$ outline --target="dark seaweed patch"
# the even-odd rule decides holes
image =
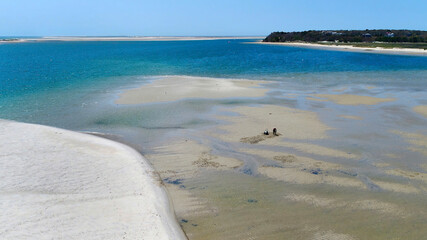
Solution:
[[[169,184],[180,185],[182,184],[183,179],[177,179],[173,180],[169,178],[162,179],[165,180],[163,181]]]
[[[358,176],[358,174],[356,173],[354,173],[342,170],[337,170],[337,172],[347,175],[354,177]]]
[[[315,169],[312,169],[308,170],[311,174],[318,175],[322,174],[324,172],[320,169],[319,168]],[[302,170],[306,170],[308,169],[304,169]]]
[[[250,168],[246,168],[242,170],[243,173],[249,175],[253,175],[253,173],[251,169]]]

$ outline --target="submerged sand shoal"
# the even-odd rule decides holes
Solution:
[[[50,127],[0,120],[0,203],[2,213],[0,217],[0,239],[187,239],[176,221],[167,196],[154,171],[142,156],[127,146],[98,137]]]
[[[180,76],[165,76],[153,82],[134,89],[130,89],[123,92],[116,101],[117,104],[138,104],[176,101],[178,100],[191,98],[208,99],[215,99],[241,97],[263,97],[268,90],[264,88],[260,88],[260,84],[268,82],[260,81],[239,80],[231,79],[225,79],[198,77]]]

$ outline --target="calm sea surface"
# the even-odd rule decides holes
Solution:
[[[330,51],[325,51],[288,47],[245,44],[249,40],[213,40],[209,41],[138,42],[56,42],[34,43],[16,43],[0,44],[0,117],[28,122],[45,123],[67,127],[62,121],[45,117],[53,112],[61,118],[71,109],[76,109],[94,94],[130,85],[139,81],[141,76],[173,75],[207,76],[212,77],[261,79],[278,81],[303,86],[331,86],[350,83],[355,84],[370,84],[418,91],[425,89],[425,72],[427,68],[427,57],[400,56]],[[358,77],[358,73],[365,74],[366,77]]]

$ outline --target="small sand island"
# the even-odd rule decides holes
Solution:
[[[409,30],[370,30],[334,30],[314,31],[292,32],[273,32],[262,41],[263,44],[277,44],[289,46],[333,50],[380,53],[391,54],[416,55],[427,56],[427,31]]]

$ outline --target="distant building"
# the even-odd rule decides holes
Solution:
[[[364,35],[363,33],[363,37],[369,38],[373,36],[369,33],[365,33]]]
[[[394,33],[390,32],[386,32],[386,37],[394,37]]]

